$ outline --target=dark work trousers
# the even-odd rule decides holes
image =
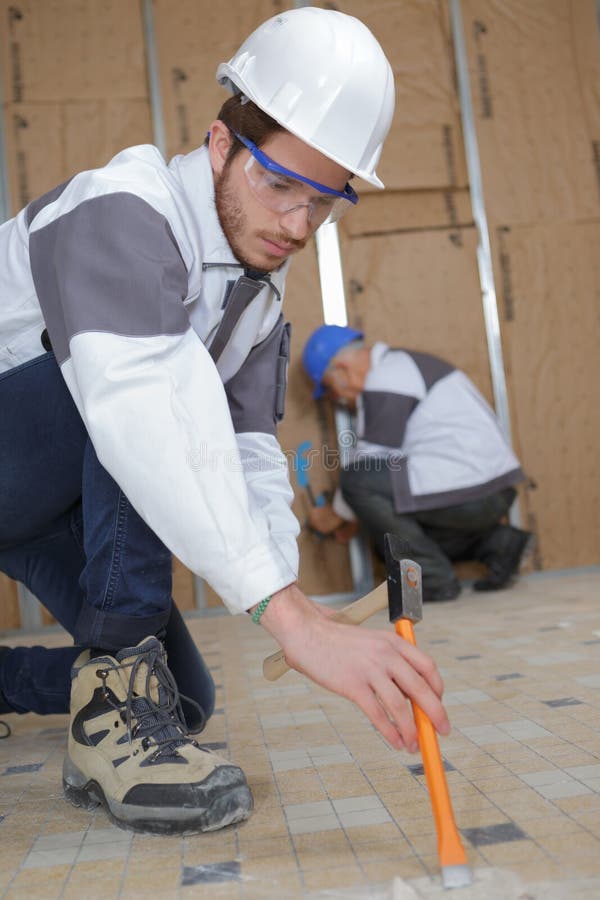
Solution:
[[[169,665],[181,692],[199,703],[207,719],[214,707],[214,682],[172,598],[172,557],[168,550],[134,510],[119,487],[101,465],[51,351],[0,375],[0,570],[26,586],[74,638],[75,646],[54,649],[20,647],[3,654],[0,669],[0,691],[16,712],[65,713],[69,708],[71,666],[83,647],[95,647],[111,652],[134,645],[152,633],[164,639]],[[185,704],[187,722],[197,727],[200,715]]]
[[[451,561],[472,560],[484,562],[502,553],[511,536],[512,528],[499,522],[506,515],[516,496],[516,489],[509,487],[486,497],[443,508],[407,513],[397,513],[394,507],[390,474],[383,463],[381,466],[362,466],[341,471],[340,484],[344,498],[368,533],[378,554],[383,558],[383,539],[386,532],[394,533],[408,542],[411,548],[411,556],[422,568],[424,599],[456,580]]]

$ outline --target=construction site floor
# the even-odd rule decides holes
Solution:
[[[392,750],[352,704],[325,691],[292,671],[273,684],[262,679],[262,660],[276,645],[248,616],[191,617],[188,623],[218,683],[216,713],[199,739],[244,768],[254,795],[256,809],[248,822],[211,834],[173,838],[132,834],[112,826],[101,808],[91,813],[71,806],[62,796],[61,771],[68,721],[66,717],[5,716],[13,735],[0,742],[0,897],[34,900],[156,897],[225,900],[290,900],[297,898],[388,900],[442,897],[435,828],[420,757]],[[467,588],[455,603],[426,605],[416,641],[436,659],[445,680],[445,701],[454,730],[440,741],[454,812],[474,877],[473,885],[450,892],[451,899],[525,900],[600,898],[600,571],[523,577],[512,589],[483,596]],[[61,645],[66,637],[59,629],[0,637],[0,643]],[[383,612],[361,627],[390,627]]]

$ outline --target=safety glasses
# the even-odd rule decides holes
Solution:
[[[236,137],[251,153],[244,167],[247,181],[252,192],[258,201],[267,208],[282,215],[292,212],[306,206],[308,222],[315,227],[327,222],[337,221],[349,209],[358,202],[358,196],[348,182],[341,192],[307,178],[278,164],[263,152],[250,140],[231,130]],[[309,187],[318,193],[310,192]]]

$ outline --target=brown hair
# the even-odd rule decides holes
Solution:
[[[230,130],[234,131],[254,142],[258,147],[272,134],[286,129],[282,126],[252,102],[247,100],[243,95],[238,94],[229,98],[222,106],[217,116]],[[230,164],[236,154],[242,150],[244,146],[241,142],[234,138],[229,150],[226,165]],[[208,146],[208,136],[204,143]]]

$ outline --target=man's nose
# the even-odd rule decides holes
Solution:
[[[281,215],[281,226],[284,231],[296,240],[302,240],[308,236],[312,231],[312,227],[309,221],[310,209],[310,204],[303,204],[297,206]]]

